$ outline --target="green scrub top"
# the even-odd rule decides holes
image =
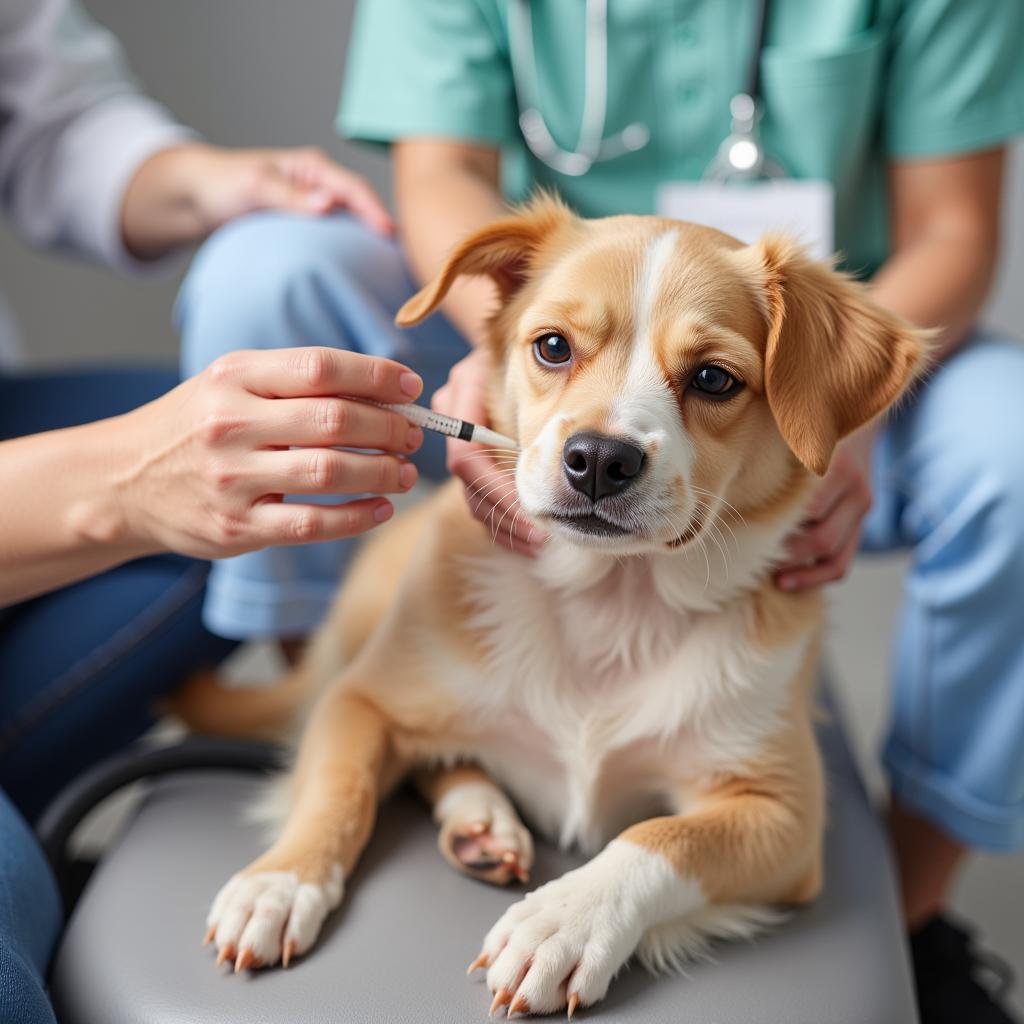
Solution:
[[[348,137],[381,143],[413,137],[442,137],[499,145],[504,155],[503,189],[511,200],[523,198],[535,185],[555,189],[584,216],[654,212],[656,188],[668,180],[699,180],[730,127],[729,100],[743,88],[753,45],[756,0],[608,0],[608,67],[606,137],[639,120],[650,129],[650,142],[643,150],[600,163],[578,178],[557,173],[528,152],[522,139],[509,52],[509,0],[362,0],[357,10],[337,126]],[[883,262],[889,250],[886,162],[962,154],[998,145],[1024,130],[1024,0],[771,0],[761,67],[764,114],[761,130],[766,151],[794,177],[828,179],[836,189],[835,241],[849,269],[867,276]],[[555,140],[567,150],[576,147],[583,105],[586,0],[531,0],[538,105]]]

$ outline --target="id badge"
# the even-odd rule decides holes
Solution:
[[[767,231],[780,231],[805,244],[812,255],[820,259],[830,259],[834,250],[834,189],[828,181],[778,178],[743,184],[725,184],[718,182],[668,182],[659,187],[656,198],[658,215],[713,227],[751,244]]]

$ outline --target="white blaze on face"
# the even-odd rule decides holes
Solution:
[[[659,304],[669,279],[672,257],[678,241],[678,230],[671,229],[653,238],[648,246],[635,294],[635,330],[632,354],[623,385],[613,404],[610,431],[638,442],[651,456],[651,441],[656,443],[657,453],[649,460],[647,491],[655,496],[666,482],[678,474],[688,475],[694,456],[692,443],[684,431],[675,394],[663,374],[655,352],[653,335]]]

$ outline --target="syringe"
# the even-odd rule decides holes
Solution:
[[[435,432],[464,441],[500,448],[519,450],[518,442],[486,427],[440,413],[415,404],[390,404],[380,403],[382,407],[393,411],[405,417],[410,423]]]

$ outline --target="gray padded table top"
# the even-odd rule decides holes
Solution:
[[[73,916],[55,963],[53,992],[61,1024],[459,1024],[485,1021],[490,999],[481,974],[466,979],[463,969],[479,950],[482,937],[519,890],[499,890],[457,875],[437,853],[435,828],[424,805],[404,794],[384,805],[370,846],[348,887],[344,901],[311,954],[290,967],[237,976],[214,966],[214,952],[200,944],[209,900],[225,879],[262,849],[258,829],[241,823],[240,813],[258,785],[252,778],[224,773],[183,776],[157,784],[114,849],[104,858]],[[580,1012],[578,1020],[630,1024],[911,1024],[916,1020],[891,871],[879,823],[870,808],[837,725],[820,730],[831,782],[825,895],[812,908],[798,912],[779,929],[748,944],[720,944],[714,962],[695,964],[687,976],[653,978],[635,966],[614,982],[605,1002]],[[578,858],[540,846],[533,880],[536,885],[578,863]]]

